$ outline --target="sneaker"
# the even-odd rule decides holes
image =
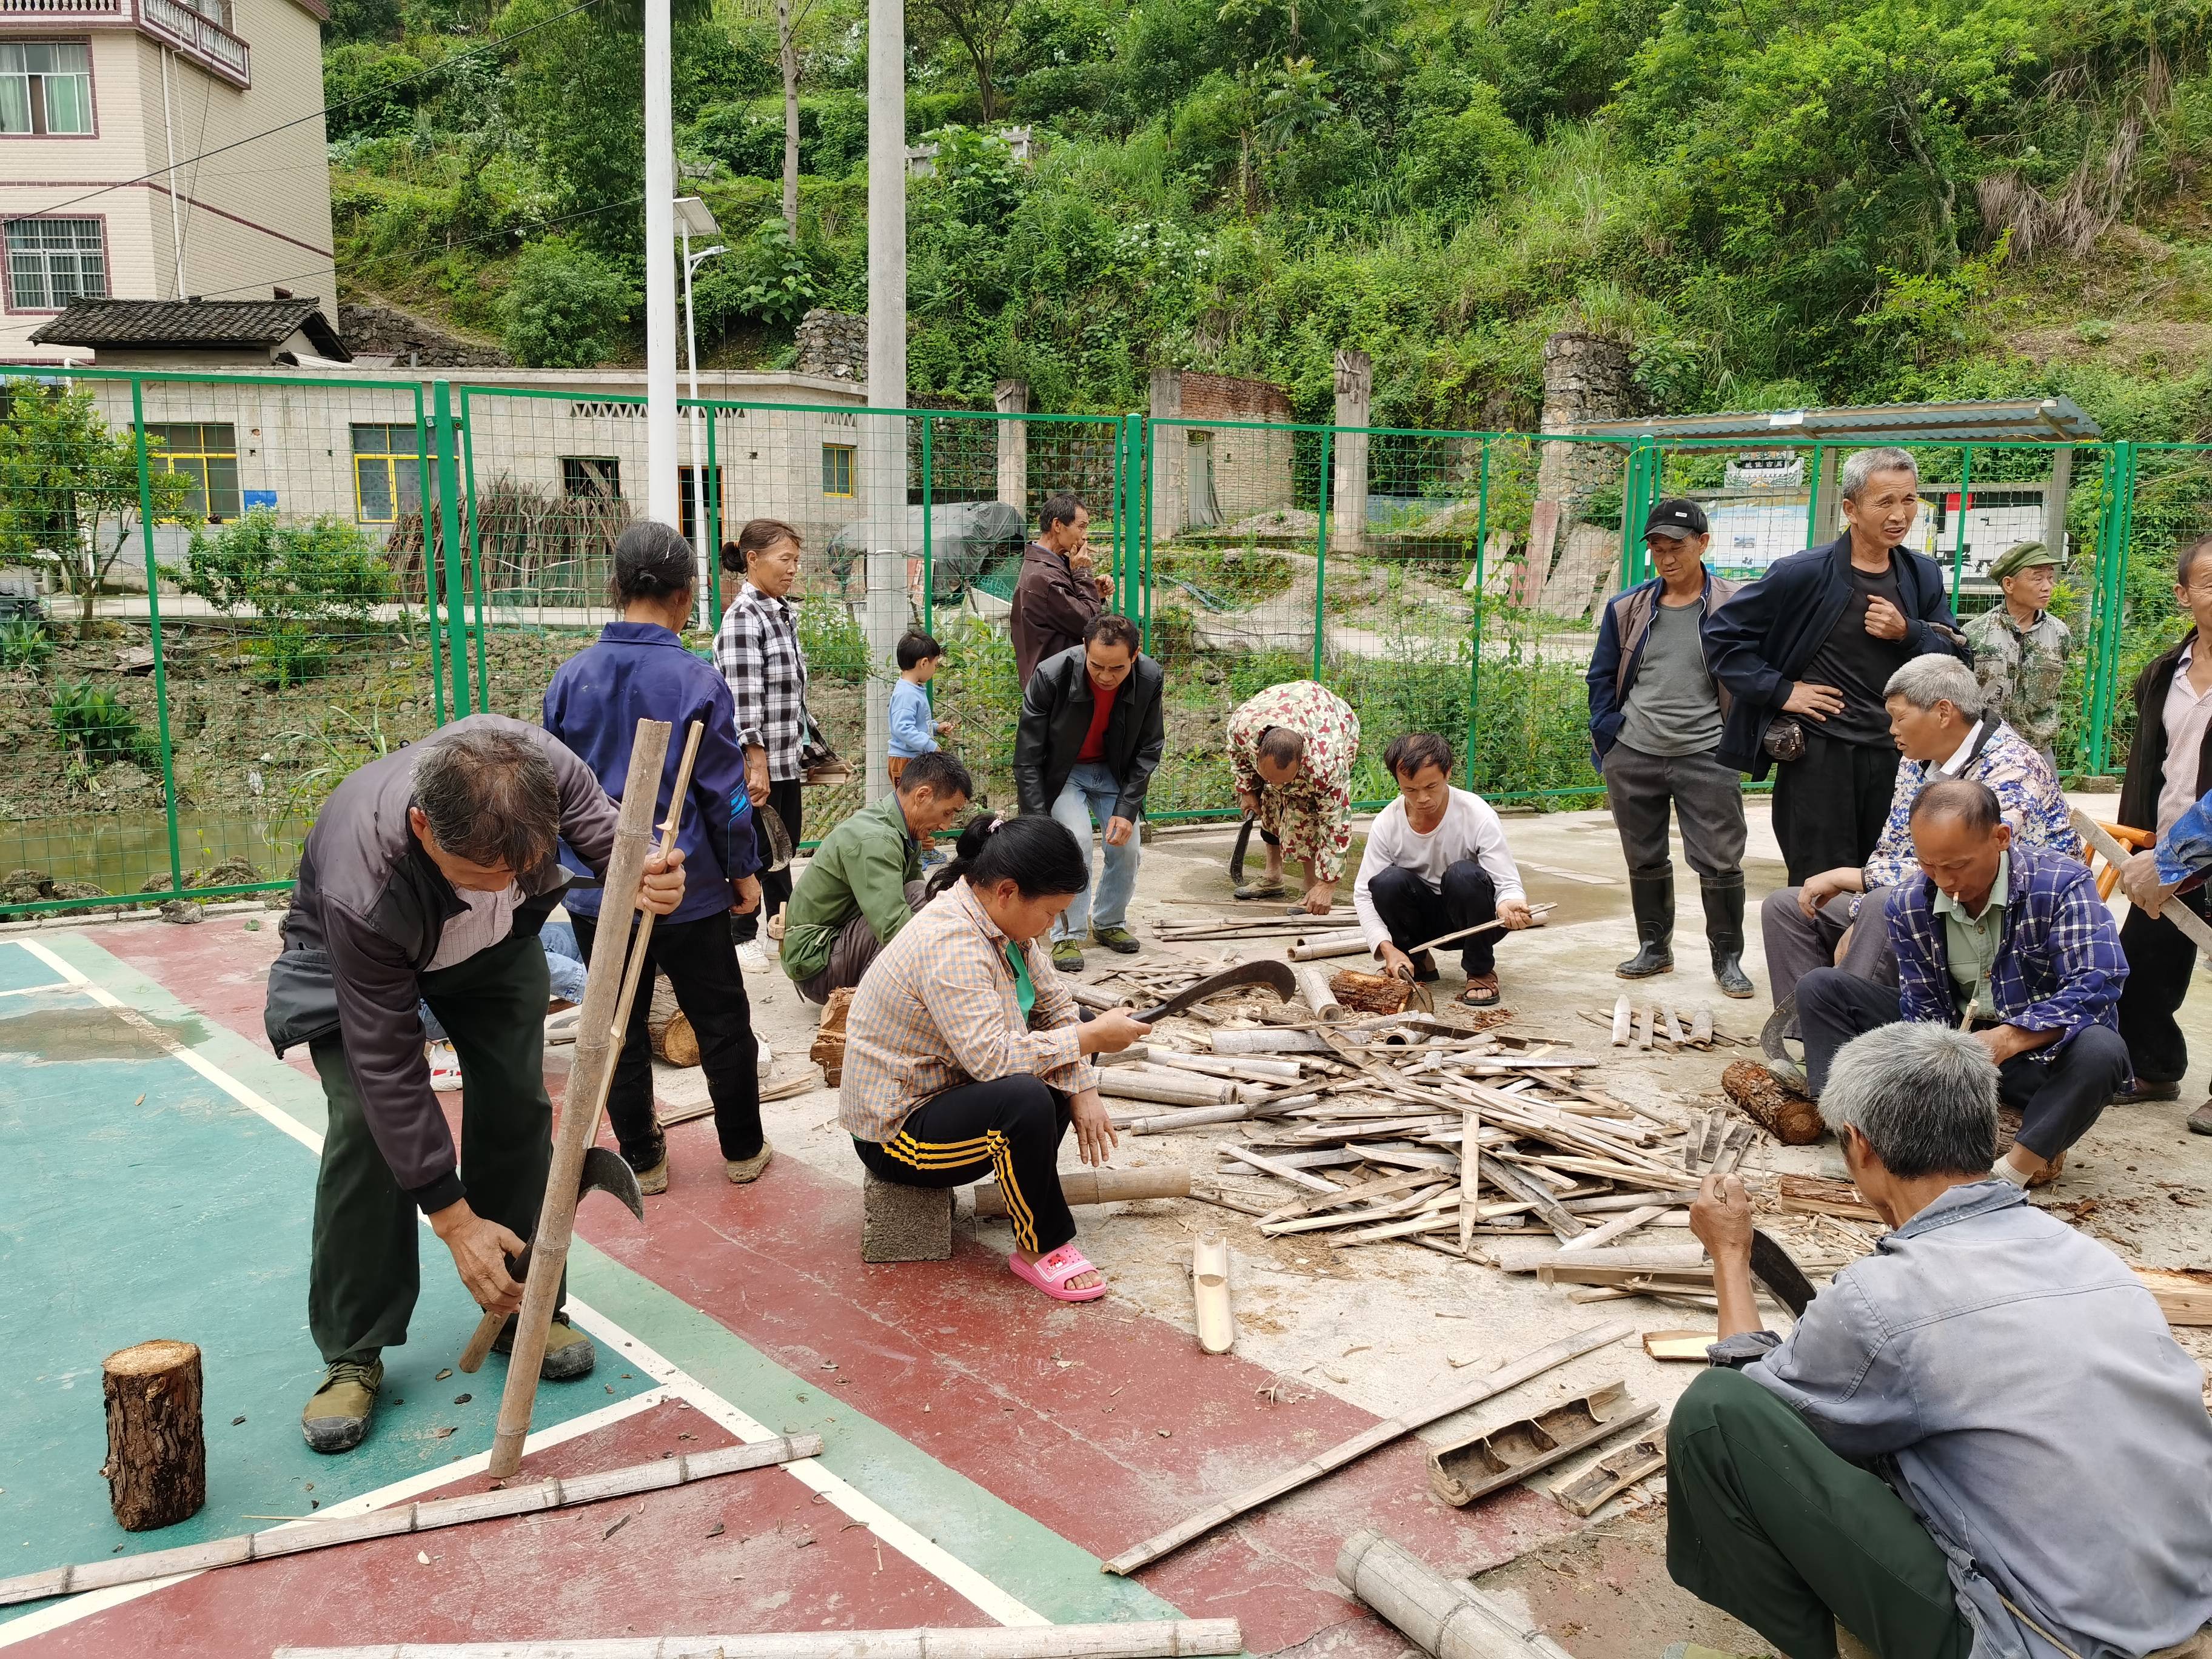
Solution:
[[[768,1043],[757,1038],[757,1073],[760,1080],[764,1083],[769,1081],[774,1073],[775,1060],[774,1052]]]
[[[758,975],[769,972],[771,965],[766,951],[757,938],[738,945],[738,955],[741,966],[745,972]]]
[[[380,1358],[367,1362],[343,1358],[328,1366],[320,1385],[301,1412],[303,1437],[313,1450],[325,1454],[343,1453],[356,1448],[366,1436],[385,1371]]]
[[[1142,948],[1140,943],[1125,927],[1109,927],[1104,928],[1092,928],[1091,936],[1094,942],[1118,953],[1131,954],[1139,952]]]
[[[773,1159],[773,1148],[764,1141],[761,1150],[750,1158],[741,1159],[726,1159],[726,1176],[732,1184],[749,1184],[757,1180],[766,1170]]]
[[[426,1044],[426,1058],[429,1066],[432,1088],[438,1092],[455,1092],[462,1088],[462,1076],[455,1050],[450,1042],[441,1041]]]
[[[1084,970],[1085,962],[1082,949],[1073,939],[1065,939],[1054,942],[1051,953],[1052,963],[1056,971],[1069,974],[1079,974]]]
[[[570,1381],[589,1373],[595,1367],[596,1350],[590,1338],[572,1328],[565,1314],[554,1315],[538,1370],[542,1381]],[[494,1351],[504,1355],[512,1353],[518,1318],[511,1316],[494,1344]]]
[[[2185,1120],[2186,1127],[2192,1133],[2212,1136],[2212,1100],[2209,1100],[2192,1111]]]

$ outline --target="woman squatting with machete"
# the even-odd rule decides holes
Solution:
[[[977,817],[961,833],[955,859],[931,878],[931,901],[886,946],[860,982],[848,1012],[839,1114],[865,1166],[882,1181],[922,1187],[963,1186],[995,1173],[1015,1234],[1009,1270],[1049,1297],[1070,1303],[1103,1296],[1106,1281],[1074,1244],[1075,1224],[1056,1176],[1057,1148],[1073,1123],[1084,1163],[1103,1166],[1117,1141],[1087,1055],[1125,1049],[1152,1029],[1121,1010],[1083,1020],[1040,942],[1088,879],[1088,858],[1066,828],[1045,815],[1015,817]]]

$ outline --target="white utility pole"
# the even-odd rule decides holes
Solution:
[[[680,523],[678,458],[676,356],[676,291],[672,70],[672,54],[670,0],[645,0],[643,111],[647,363],[647,473],[645,510],[651,519],[672,526]]]
[[[868,54],[869,161],[868,402],[871,410],[902,409],[906,402],[906,159],[903,64],[903,0],[870,0]],[[872,413],[866,453],[870,459],[866,636],[870,658],[866,694],[866,799],[878,800],[887,785],[889,665],[907,617],[904,532],[907,510],[907,442],[904,420]]]
[[[708,235],[719,234],[720,227],[702,199],[694,196],[678,198],[673,207],[681,234],[686,356],[690,398],[693,406],[689,412],[691,516],[696,575],[695,592],[697,625],[703,629],[714,627],[717,620],[712,616],[710,561],[718,556],[720,526],[707,523],[708,471],[701,453],[701,435],[705,425],[704,411],[700,409],[693,301],[693,276],[698,264],[728,250],[722,245],[709,246],[694,255],[690,240],[695,228]]]

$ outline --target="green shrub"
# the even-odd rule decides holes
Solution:
[[[0,668],[40,670],[51,658],[55,648],[42,618],[19,616],[0,623]]]
[[[159,765],[158,749],[140,730],[135,717],[111,692],[94,686],[88,679],[81,679],[58,688],[50,701],[50,713],[58,745],[70,757],[72,763],[89,768],[116,762],[130,762],[146,766]]]
[[[549,240],[527,246],[517,261],[512,278],[496,308],[505,344],[519,362],[530,368],[590,368],[618,356],[628,341],[629,316],[638,300],[632,283],[615,265],[595,253]]]
[[[799,641],[811,674],[818,678],[859,684],[867,678],[870,664],[865,634],[842,602],[824,596],[809,600],[800,605],[798,626]]]
[[[272,511],[258,508],[210,532],[204,528],[193,532],[185,568],[166,572],[185,592],[205,600],[227,615],[251,614],[258,625],[249,638],[249,650],[261,662],[265,677],[281,688],[299,683],[323,668],[346,638],[379,630],[376,608],[393,599],[397,586],[388,566],[353,523],[328,514],[297,526],[282,523]]]

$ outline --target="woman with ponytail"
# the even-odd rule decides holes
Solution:
[[[691,613],[696,579],[694,552],[684,538],[664,523],[635,521],[616,543],[610,596],[622,612],[595,643],[557,669],[544,697],[544,726],[589,765],[609,795],[619,801],[640,718],[671,722],[673,729],[654,812],[664,820],[691,722],[704,723],[678,838],[690,876],[684,903],[657,924],[611,1087],[607,1110],[622,1152],[647,1194],[665,1192],[670,1178],[666,1142],[653,1108],[648,1024],[654,970],[666,975],[698,1041],[727,1179],[740,1185],[757,1180],[771,1161],[760,1117],[758,1052],[729,916],[755,912],[762,898],[754,824],[729,689],[719,674],[685,647],[679,635]],[[565,902],[587,960],[600,915],[599,890],[574,891]]]
[[[1085,1164],[1103,1165],[1117,1141],[1087,1056],[1125,1048],[1151,1030],[1119,1010],[1084,1021],[1039,942],[1088,879],[1087,857],[1067,829],[1043,815],[1007,819],[979,816],[960,835],[956,858],[932,878],[933,900],[895,936],[862,977],[848,1012],[839,1113],[865,1166],[882,1181],[943,1188],[997,1176],[1017,1244],[1007,1263],[1016,1275],[1059,1301],[1089,1301],[1104,1295],[1105,1280],[1073,1243],[1075,1227],[1056,1174],[1058,1148],[1072,1123]]]

